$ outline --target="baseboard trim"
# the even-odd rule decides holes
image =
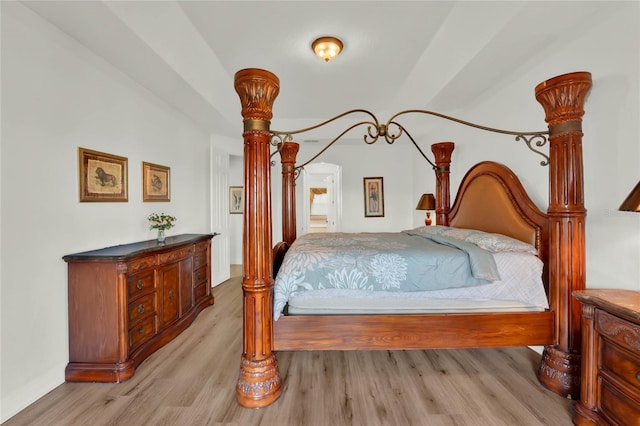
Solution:
[[[37,400],[65,382],[64,375],[65,364],[61,364],[51,369],[43,374],[38,375],[35,379],[8,393],[2,392],[2,397],[0,400],[0,423],[5,422]]]

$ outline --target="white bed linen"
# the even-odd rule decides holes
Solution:
[[[433,312],[482,312],[541,311],[549,308],[542,280],[543,263],[535,256],[527,253],[493,253],[501,280],[488,284],[470,287],[430,291],[408,292],[365,291],[346,289],[328,289],[308,291],[294,293],[289,299],[288,314],[406,313]]]

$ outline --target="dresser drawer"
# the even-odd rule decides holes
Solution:
[[[136,325],[130,328],[129,333],[129,344],[130,350],[133,350],[151,338],[156,334],[156,316],[155,315],[145,319]]]
[[[196,244],[194,247],[195,252],[202,251],[206,252],[210,244],[210,240],[206,240]]]
[[[599,382],[600,406],[602,412],[617,425],[640,425],[640,401],[635,401],[622,393],[613,385],[606,380],[600,378]]]
[[[156,266],[157,262],[156,256],[149,256],[138,259],[132,261],[127,264],[127,270],[129,274],[133,274],[146,268]]]
[[[128,292],[128,296],[129,300],[133,299],[143,294],[153,291],[155,289],[154,270],[148,271],[130,276],[127,281]]]
[[[193,282],[194,286],[196,286],[202,283],[207,280],[207,268],[208,267],[204,266],[194,271],[193,276]]]
[[[152,293],[137,299],[133,302],[129,303],[128,308],[128,316],[130,323],[134,323],[136,321],[140,318],[148,315],[156,313],[156,293]]]
[[[192,251],[192,247],[189,247],[165,253],[159,255],[159,261],[161,264],[170,263],[184,258],[189,256]]]
[[[597,309],[596,312],[596,330],[604,337],[633,352],[640,352],[640,326],[639,326],[602,310]]]
[[[207,288],[208,282],[207,284],[206,282],[199,285],[194,288],[194,297],[195,303],[196,303],[207,295]]]
[[[601,345],[601,351],[600,355],[601,365],[601,369],[608,374],[612,376],[617,380],[627,385],[634,391],[638,393],[640,399],[640,353],[631,353],[608,341],[603,339]]]
[[[208,262],[207,255],[207,251],[205,250],[203,251],[196,251],[194,255],[194,261],[193,265],[194,269],[201,267],[207,264]]]

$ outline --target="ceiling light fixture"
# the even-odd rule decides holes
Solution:
[[[312,49],[318,57],[327,62],[335,57],[342,51],[343,47],[343,43],[337,38],[328,36],[324,36],[317,39],[312,43]]]

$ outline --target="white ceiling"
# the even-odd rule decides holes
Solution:
[[[280,130],[300,129],[353,108],[369,109],[385,121],[390,113],[409,108],[429,109],[450,113],[477,102],[480,96],[499,81],[508,81],[543,55],[555,43],[567,43],[615,7],[613,2],[465,1],[201,1],[30,1],[22,3],[31,9],[212,133],[238,138],[241,133],[240,102],[233,88],[234,73],[243,68],[263,68],[276,74],[280,80],[280,93],[275,102],[272,128]],[[326,35],[338,36],[344,43],[344,52],[328,64],[314,56],[310,46],[313,39]]]

